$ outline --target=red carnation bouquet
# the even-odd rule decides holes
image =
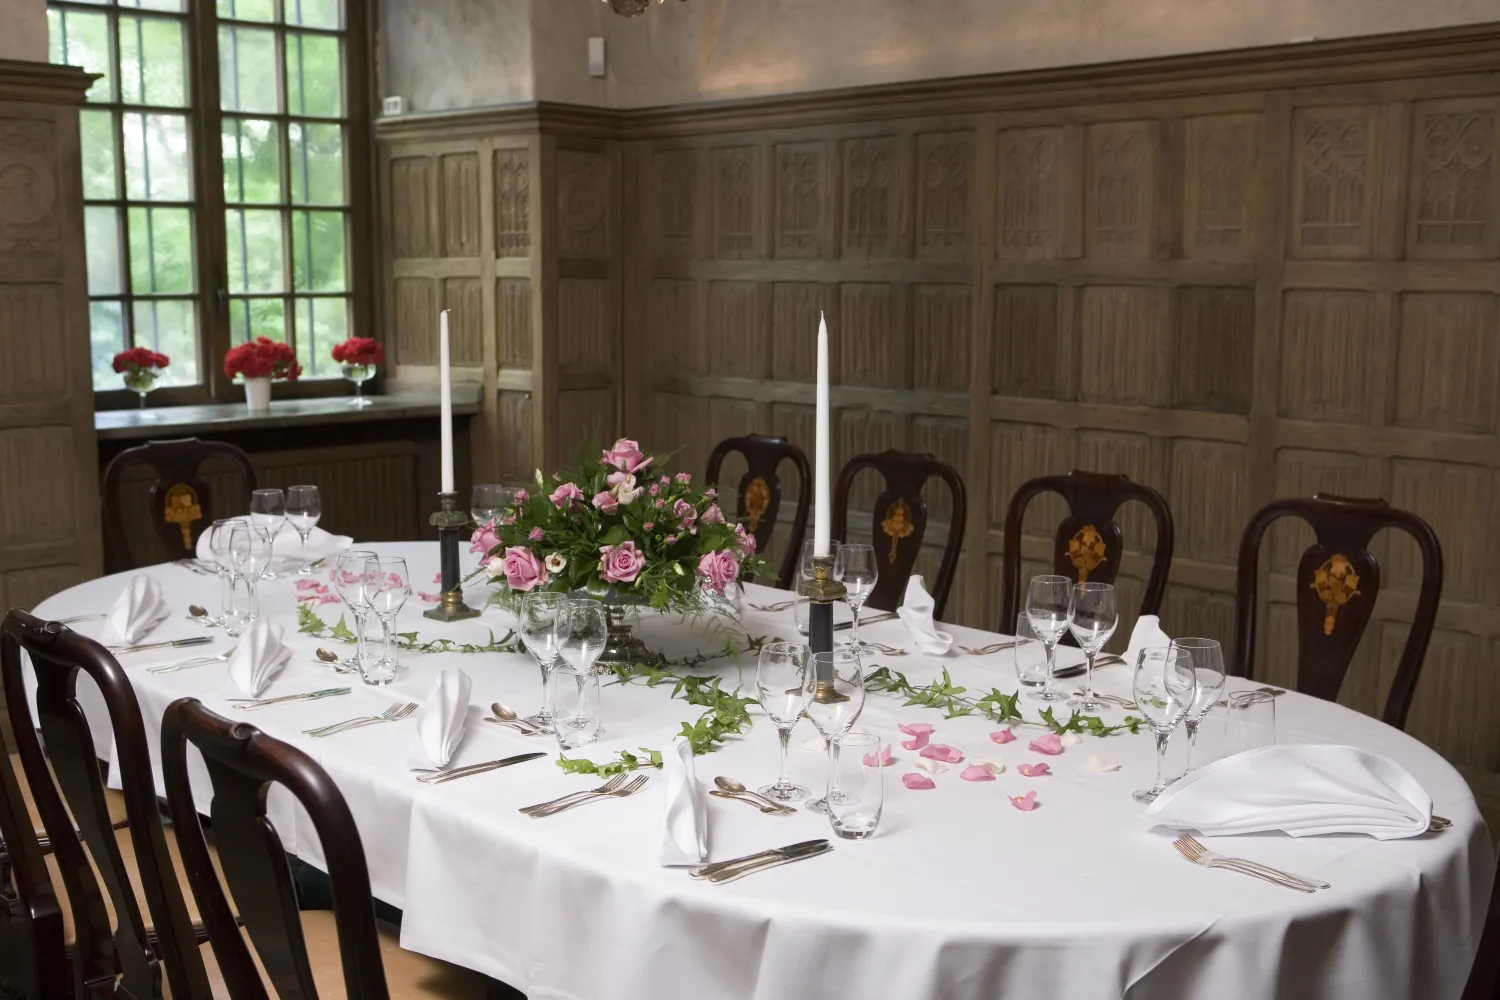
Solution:
[[[333,360],[350,366],[365,367],[382,364],[384,360],[384,346],[374,338],[350,337],[345,341],[334,346],[331,353]]]
[[[127,380],[139,376],[144,372],[153,372],[167,367],[170,362],[169,357],[145,347],[137,346],[116,353],[113,358],[113,371],[127,376]]]
[[[224,373],[231,378],[238,375],[246,379],[261,378],[296,380],[302,371],[291,345],[275,341],[261,335],[254,340],[230,349],[225,356]]]

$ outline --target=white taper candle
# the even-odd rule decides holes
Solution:
[[[830,478],[829,348],[826,322],[821,313],[817,344],[817,364],[814,480],[815,484],[814,529],[814,556],[826,556],[830,554],[831,523]]]
[[[440,412],[441,488],[441,492],[448,493],[455,491],[453,452],[452,419],[452,393],[451,389],[449,311],[445,309],[440,314],[439,344]]]

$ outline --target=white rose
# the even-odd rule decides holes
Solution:
[[[553,553],[545,558],[545,566],[549,574],[556,575],[562,572],[565,568],[568,560],[559,553]]]
[[[636,485],[636,477],[632,475],[627,475],[610,490],[615,496],[620,504],[627,505],[631,503],[640,496],[643,490]]]
[[[498,579],[505,576],[504,563],[503,557],[497,555],[487,560],[484,564],[487,575],[492,579]]]

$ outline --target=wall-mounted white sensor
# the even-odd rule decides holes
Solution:
[[[588,41],[588,71],[590,76],[603,78],[606,74],[605,57],[605,39],[601,37],[590,37]]]
[[[404,97],[398,96],[389,96],[382,99],[382,114],[385,116],[398,116],[406,112]]]

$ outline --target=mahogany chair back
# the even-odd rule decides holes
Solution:
[[[0,764],[0,858],[0,995],[21,997],[27,1000],[50,1000],[72,996],[76,992],[65,942],[65,930],[62,912],[44,860],[43,852],[23,797],[20,783],[25,777],[16,775],[8,755]],[[0,733],[11,729],[0,718]]]
[[[1460,1000],[1500,1000],[1500,868],[1498,868],[1475,960]]]
[[[779,516],[783,492],[782,480],[778,470],[783,461],[791,462],[799,477],[797,503],[785,554],[775,585],[785,590],[793,586],[811,507],[813,483],[810,464],[803,450],[783,437],[753,434],[723,440],[713,450],[707,464],[707,482],[717,485],[723,460],[732,453],[739,452],[747,461],[747,468],[737,487],[736,516],[755,539],[757,553],[767,553]]]
[[[1412,513],[1392,508],[1385,500],[1351,498],[1322,494],[1309,498],[1277,499],[1254,514],[1243,533],[1238,560],[1236,611],[1236,645],[1231,673],[1250,677],[1255,660],[1256,616],[1259,551],[1266,530],[1279,519],[1296,516],[1313,528],[1315,542],[1303,552],[1295,573],[1298,649],[1297,690],[1329,700],[1335,699],[1368,623],[1381,586],[1380,568],[1369,547],[1376,533],[1386,528],[1403,531],[1415,540],[1422,556],[1422,576],[1413,620],[1382,716],[1385,723],[1403,729],[1432,632],[1442,590],[1443,560],[1439,540],[1427,522]]]
[[[1116,519],[1120,507],[1130,500],[1146,505],[1155,522],[1156,540],[1151,573],[1144,592],[1139,614],[1158,614],[1167,584],[1174,544],[1174,523],[1168,503],[1159,492],[1124,475],[1075,470],[1067,474],[1037,477],[1024,483],[1011,498],[1004,525],[1003,546],[1003,582],[1000,632],[1008,634],[1014,629],[1021,609],[1021,533],[1025,511],[1032,500],[1046,492],[1061,495],[1069,509],[1056,531],[1053,552],[1053,572],[1077,582],[1114,583],[1124,560],[1124,534]]]
[[[303,752],[246,724],[219,717],[195,699],[181,698],[166,709],[162,729],[162,760],[168,800],[187,876],[225,982],[234,1000],[270,1000],[211,861],[188,779],[186,746],[191,742],[202,754],[214,789],[210,813],[224,875],[257,954],[280,1000],[312,1000],[317,996],[299,915],[295,886],[281,840],[266,815],[266,801],[271,784],[282,784],[295,796],[310,817],[327,859],[345,984],[349,1000],[389,1000],[362,841],[345,800],[326,771]]]
[[[944,481],[950,492],[952,517],[938,572],[928,584],[934,603],[934,616],[940,620],[955,576],[967,518],[966,490],[960,474],[950,465],[929,454],[890,450],[853,457],[841,470],[833,497],[833,536],[844,540],[847,536],[849,495],[855,476],[864,469],[875,469],[883,479],[883,488],[876,498],[872,514],[872,538],[880,571],[878,581],[866,604],[873,609],[890,611],[899,606],[919,555],[928,522],[928,509],[921,490],[932,477]]]

